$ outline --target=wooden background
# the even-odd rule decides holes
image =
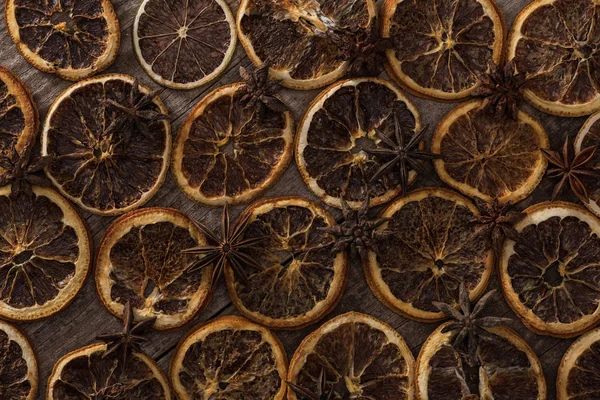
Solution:
[[[40,398],[44,398],[47,380],[55,362],[65,354],[95,341],[96,335],[119,330],[122,324],[103,307],[97,297],[92,275],[79,294],[69,307],[49,319],[21,325],[32,341],[39,360]],[[352,261],[346,291],[340,303],[326,319],[352,310],[370,314],[392,325],[406,340],[416,357],[423,342],[439,324],[418,323],[404,318],[387,309],[372,294],[366,283],[359,259],[355,257]],[[52,101],[71,84],[52,75],[40,72],[29,65],[15,49],[3,20],[0,24],[0,63],[9,67],[30,86],[39,109],[42,123]],[[560,359],[572,341],[540,336],[528,331],[510,310],[501,296],[497,294],[497,300],[488,310],[492,315],[514,317],[513,327],[532,347],[542,362],[548,386],[548,399],[555,399],[555,379]],[[194,325],[219,316],[236,313],[221,282],[208,306],[191,325],[169,332],[152,332],[143,349],[157,360],[163,371],[167,372],[172,353],[179,339]],[[188,91],[165,90],[162,97],[174,119],[173,126],[174,133],[197,102],[215,88],[240,80],[238,72],[240,66],[249,66],[250,62],[239,43],[235,55],[226,72],[220,79],[199,89]],[[153,88],[158,87],[142,70],[132,49],[132,26],[140,0],[112,0],[121,24],[121,49],[116,61],[107,72],[129,73]],[[147,206],[173,207],[210,226],[216,226],[221,211],[197,204],[185,197],[169,174],[165,184]],[[526,109],[538,118],[547,130],[553,149],[559,148],[565,136],[574,138],[586,118],[567,119],[545,115],[525,105]],[[306,188],[293,163],[276,184],[264,196],[297,195],[315,198]],[[434,128],[440,120],[455,105],[432,102],[409,96],[415,102],[425,123]],[[286,90],[281,94],[294,111],[297,121],[318,91],[303,92]],[[277,332],[290,357],[303,338],[318,327],[319,323],[298,331]],[[96,247],[113,219],[84,213]],[[533,195],[519,204],[519,209],[549,199],[553,182],[546,177]],[[497,0],[506,18],[509,28],[517,13],[530,1],[526,0]],[[414,187],[443,186],[431,168],[431,177],[419,177]],[[233,12],[237,11],[239,0],[226,0]],[[231,210],[235,217],[244,209],[240,206]],[[561,200],[576,200],[566,194]],[[491,287],[499,287],[494,277]],[[341,215],[337,210],[332,210],[337,218]],[[0,4],[0,12],[4,12],[4,4]]]

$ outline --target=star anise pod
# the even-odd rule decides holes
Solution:
[[[386,50],[394,47],[394,39],[381,37],[379,33],[379,29],[374,28],[369,30],[359,29],[355,31],[341,30],[330,34],[331,41],[339,48],[340,52],[338,59],[345,61],[350,61],[350,65],[348,69],[348,75],[353,77],[374,76],[378,76],[382,71],[387,60],[386,55]]]
[[[32,154],[33,144],[25,148],[20,154],[15,150],[10,157],[4,157],[0,156],[0,166],[5,172],[0,178],[0,187],[11,184],[11,195],[15,196],[21,193],[32,195],[31,185],[46,187],[51,186],[48,180],[41,175],[37,174],[43,170],[52,160],[51,156],[40,157],[32,162],[31,158]]]
[[[510,211],[512,205],[510,201],[502,206],[496,198],[490,203],[476,198],[475,203],[481,214],[474,217],[472,222],[482,226],[485,233],[489,235],[495,255],[498,257],[501,253],[502,246],[505,238],[517,241],[519,234],[512,226],[526,215],[522,212]]]
[[[221,220],[221,232],[220,236],[207,227],[200,223],[195,223],[207,238],[208,244],[206,245],[183,250],[183,253],[205,255],[198,262],[190,267],[191,271],[210,266],[214,264],[214,270],[212,278],[213,287],[223,272],[225,265],[228,264],[244,283],[248,283],[248,277],[245,268],[249,266],[258,270],[262,269],[261,265],[245,252],[255,247],[256,249],[258,244],[264,241],[267,237],[258,237],[247,239],[242,239],[244,232],[248,226],[250,221],[250,215],[248,214],[231,229],[230,225],[229,208],[227,203],[223,209]]]
[[[134,323],[133,309],[129,301],[124,307],[124,327],[121,333],[98,336],[97,339],[107,343],[107,348],[102,357],[105,358],[113,354],[117,355],[117,359],[121,369],[123,369],[127,362],[127,360],[133,351],[142,353],[141,346],[147,339],[142,336],[154,323],[157,318],[152,318],[141,321],[137,323]]]
[[[119,135],[125,145],[129,145],[134,130],[139,132],[147,138],[151,139],[150,124],[157,121],[169,121],[171,117],[153,109],[147,109],[154,101],[165,89],[161,88],[146,94],[141,93],[139,81],[135,79],[125,105],[108,98],[105,102],[116,108],[121,113],[102,134],[105,136],[115,133]]]
[[[591,168],[587,165],[592,159],[597,149],[597,146],[591,146],[584,149],[576,155],[574,155],[574,149],[570,145],[568,137],[563,146],[562,153],[546,149],[541,149],[547,161],[556,167],[549,168],[547,174],[550,178],[561,178],[554,188],[552,195],[553,202],[564,188],[568,182],[572,190],[582,201],[586,202],[589,200],[587,190],[581,179],[583,177],[600,177],[600,171]]]
[[[262,120],[267,109],[276,112],[284,112],[289,110],[288,106],[280,99],[275,95],[281,91],[280,81],[269,80],[269,70],[270,66],[265,64],[251,73],[243,67],[240,67],[239,73],[245,83],[238,91],[243,94],[241,101],[245,108],[251,110],[253,109],[260,120]]]
[[[343,221],[333,226],[320,228],[323,231],[332,235],[336,238],[335,244],[332,249],[332,253],[336,254],[349,248],[349,247],[358,252],[362,259],[366,259],[368,249],[376,251],[376,239],[392,233],[387,231],[380,232],[375,230],[379,227],[391,219],[385,218],[370,219],[368,215],[370,208],[370,194],[368,191],[365,199],[358,211],[352,209],[344,198],[341,197]]]
[[[468,365],[473,366],[477,365],[477,350],[480,337],[492,341],[498,340],[495,336],[486,330],[486,328],[492,328],[513,322],[508,318],[485,316],[480,316],[483,310],[497,292],[494,289],[486,294],[472,307],[468,291],[462,282],[459,289],[459,303],[460,309],[457,309],[452,305],[440,302],[432,302],[432,304],[447,316],[454,320],[442,329],[442,333],[446,333],[454,331],[458,331],[453,341],[453,347],[463,355]]]
[[[523,86],[526,82],[526,74],[522,73],[516,74],[513,61],[512,60],[503,67],[494,63],[490,63],[490,72],[483,74],[479,77],[480,85],[472,92],[472,96],[485,98],[480,109],[490,112],[497,121],[507,116],[517,121],[519,107],[519,103],[522,98],[522,90]]]
[[[302,386],[286,381],[286,383],[291,390],[295,393],[299,400],[332,400],[334,395],[333,384],[327,382],[326,377],[326,373],[324,368],[322,368],[317,382],[317,390],[318,391],[314,392]]]
[[[375,182],[393,168],[399,165],[400,169],[401,185],[403,195],[405,195],[409,184],[409,173],[411,169],[415,171],[420,175],[427,175],[427,171],[421,162],[440,158],[440,156],[432,153],[420,150],[419,146],[426,132],[426,127],[415,133],[406,143],[398,120],[398,114],[394,111],[394,130],[395,142],[379,130],[377,130],[377,134],[385,148],[378,148],[364,149],[367,153],[389,159],[389,161],[385,162],[374,175],[371,179],[371,182]]]

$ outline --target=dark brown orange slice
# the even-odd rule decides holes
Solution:
[[[236,316],[225,316],[202,325],[191,331],[180,341],[171,362],[169,375],[176,394],[180,400],[204,399],[253,400],[284,400],[286,391],[285,379],[287,372],[287,359],[285,350],[277,337],[267,329]]]
[[[491,62],[499,64],[502,57],[505,33],[505,22],[501,12],[493,0],[421,0],[417,1],[385,0],[382,9],[382,27],[383,37],[392,37],[395,48],[387,50],[387,54],[391,75],[403,87],[417,95],[444,100],[454,100],[466,97],[479,85],[479,76],[489,71]]]
[[[574,148],[576,154],[589,147],[594,146],[600,146],[600,112],[589,117],[583,126],[575,139]],[[595,177],[580,176],[578,176],[584,185],[588,194],[588,201],[582,201],[586,207],[600,217],[600,181]],[[596,151],[588,164],[591,168],[596,170],[600,169],[600,152]]]
[[[277,112],[267,109],[261,117],[252,109],[244,108],[240,101],[243,96],[238,90],[243,86],[241,82],[216,89],[198,103],[181,127],[173,150],[173,173],[180,187],[190,198],[211,206],[245,203],[256,197],[276,182],[287,167],[292,157],[294,129],[294,117],[291,111]]]
[[[11,196],[11,186],[0,187],[0,269],[0,317],[20,321],[30,321],[50,316],[65,308],[74,298],[81,288],[88,274],[91,257],[91,245],[86,225],[72,205],[52,189],[32,186],[33,195],[22,193]]]
[[[323,325],[304,339],[296,351],[291,361],[288,374],[288,381],[316,392],[318,379],[324,368],[328,384],[333,384],[333,399],[413,400],[414,392],[414,358],[404,340],[394,328],[368,315],[352,312],[334,318]],[[303,400],[298,396],[288,390],[288,400]]]
[[[480,339],[477,349],[477,366],[471,367],[467,364],[459,352],[454,349],[452,342],[458,331],[442,333],[443,329],[451,323],[447,323],[442,325],[431,334],[423,346],[417,359],[416,370],[417,400],[424,400],[503,399],[526,400],[545,400],[547,387],[543,371],[539,359],[529,346],[517,333],[506,327],[485,328],[493,337]]]
[[[365,196],[365,188],[370,185],[371,203],[374,207],[389,201],[402,192],[400,169],[393,169],[379,178],[376,182],[370,182],[381,166],[389,160],[368,153],[364,150],[384,146],[379,135],[385,135],[395,140],[394,124],[395,120],[393,112],[397,113],[401,132],[406,140],[421,129],[421,121],[417,110],[407,97],[390,82],[376,78],[362,78],[339,82],[326,89],[316,98],[302,117],[296,138],[296,161],[300,172],[307,186],[319,197],[329,205],[341,208],[341,197],[345,198],[353,209],[359,208]],[[414,170],[409,172],[409,182],[413,182],[418,175]]]
[[[378,230],[389,230],[391,234],[382,236],[375,241],[377,252],[370,250],[368,260],[364,265],[368,283],[377,298],[394,311],[415,320],[424,321],[442,320],[444,316],[431,302],[458,303],[460,285],[464,282],[472,300],[478,298],[486,289],[494,264],[494,258],[490,242],[479,226],[471,223],[479,213],[477,208],[465,198],[449,190],[438,188],[427,188],[414,191],[394,202],[381,214],[381,218],[392,218],[389,222],[381,226]]]
[[[124,307],[128,301],[132,305],[135,319],[140,320],[156,317],[154,328],[162,330],[178,327],[190,321],[209,301],[212,267],[190,271],[189,269],[198,262],[200,256],[181,253],[185,249],[206,245],[206,240],[194,223],[188,217],[174,209],[156,208],[145,208],[125,215],[115,221],[108,229],[101,243],[97,258],[95,275],[97,291],[103,304],[117,317],[122,318]]]
[[[46,174],[61,193],[87,211],[100,215],[116,215],[130,211],[144,204],[156,193],[164,181],[170,160],[171,144],[170,124],[168,120],[145,121],[147,132],[140,129],[129,114],[117,108],[113,103],[126,106],[132,102],[136,103],[145,95],[151,93],[150,89],[142,85],[135,85],[134,77],[118,74],[109,74],[82,81],[70,87],[55,100],[48,112],[42,134],[42,155],[49,155],[55,158],[46,169]],[[154,113],[166,116],[168,112],[160,99],[156,98],[138,112],[141,116]]]
[[[8,31],[18,50],[30,64],[42,71],[55,74],[66,80],[77,81],[91,76],[109,67],[114,61],[118,53],[120,42],[120,25],[111,2],[106,0],[52,1],[24,0],[6,0],[5,17]]]
[[[522,10],[516,19],[511,30],[508,49],[508,59],[514,61],[517,72],[527,74],[524,96],[530,103],[542,111],[561,116],[577,116],[588,115],[600,109],[600,4],[592,0],[535,0]]]
[[[516,121],[509,118],[497,119],[481,108],[482,100],[473,100],[459,106],[448,114],[439,124],[432,141],[432,151],[442,157],[434,162],[438,175],[448,185],[471,197],[477,197],[490,202],[496,199],[503,203],[510,201],[514,203],[528,196],[537,187],[545,172],[547,163],[540,149],[549,147],[548,138],[544,129],[538,121],[521,110]]]
[[[528,215],[513,226],[519,234],[519,241],[506,240],[499,262],[499,273],[504,293],[509,305],[529,329],[539,334],[560,337],[574,337],[590,329],[600,321],[600,268],[597,263],[598,255],[600,251],[600,220],[584,208],[571,203],[557,202],[536,204],[524,211]]]
[[[600,377],[598,373],[600,370],[600,327],[589,332],[582,336],[572,344],[564,355],[560,364],[556,381],[556,386],[557,400],[580,400],[600,398]]]
[[[331,36],[375,29],[377,10],[376,2],[372,0],[341,1],[337,0],[299,0],[242,0],[237,15],[237,26],[238,36],[249,57],[257,67],[266,64],[270,65],[270,73],[273,79],[281,80],[282,85],[295,89],[304,90],[319,88],[334,82],[345,74],[351,63],[340,58],[342,51]]]
[[[134,49],[142,67],[157,83],[175,89],[192,89],[208,83],[220,75],[230,62],[235,50],[236,38],[234,18],[226,3],[221,0],[178,0],[174,1],[146,0],[141,4],[134,23],[133,34]]]
[[[33,349],[28,339],[18,328],[0,320],[0,371],[2,378],[0,381],[0,398],[14,400],[36,400],[38,389],[38,369],[36,357]]]

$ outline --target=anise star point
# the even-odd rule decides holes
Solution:
[[[334,395],[333,384],[327,382],[326,372],[324,368],[322,368],[317,381],[317,389],[315,393],[309,389],[291,382],[285,381],[288,386],[294,393],[297,396],[298,400],[332,400]]]
[[[337,58],[350,63],[347,74],[352,77],[373,76],[377,76],[383,71],[383,67],[387,61],[386,50],[394,47],[394,39],[381,37],[378,29],[374,28],[369,30],[359,29],[357,31],[341,30],[336,31],[329,34],[331,40],[341,53]]]
[[[494,253],[498,258],[500,254],[505,239],[518,240],[519,234],[513,226],[525,216],[524,212],[512,211],[512,203],[510,202],[503,204],[496,198],[491,203],[478,198],[477,197],[474,201],[480,212],[480,215],[474,217],[472,222],[482,227],[483,231],[489,235]]]
[[[488,73],[483,74],[479,77],[480,85],[473,91],[472,95],[476,97],[480,97],[484,99],[480,108],[492,114],[494,118],[501,119],[507,116],[517,121],[519,109],[519,103],[522,98],[522,90],[527,79],[524,73],[516,73],[514,63],[512,60],[504,66],[491,62]]]
[[[281,90],[280,81],[272,80],[269,77],[270,64],[265,64],[250,73],[245,67],[240,67],[239,73],[244,81],[244,85],[237,90],[242,94],[241,102],[247,110],[254,110],[260,121],[262,120],[267,109],[276,112],[284,112],[289,111],[288,107],[277,95]]]
[[[22,193],[28,195],[32,194],[32,186],[51,187],[49,181],[39,174],[54,158],[50,156],[44,156],[32,161],[32,154],[33,146],[29,144],[21,153],[14,151],[11,157],[0,157],[0,168],[6,171],[0,179],[0,187],[11,184],[11,196],[16,196]]]

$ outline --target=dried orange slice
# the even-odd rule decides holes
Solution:
[[[36,400],[38,389],[38,369],[36,357],[33,349],[28,339],[18,328],[0,320],[0,370],[2,373],[2,378],[0,382],[0,398],[14,400]]]
[[[0,158],[5,158],[11,160],[18,155],[22,155],[25,149],[31,145],[35,140],[38,132],[39,125],[37,109],[27,86],[7,68],[0,64]],[[0,168],[0,182],[2,181],[7,172],[1,165]]]
[[[91,76],[109,67],[115,61],[120,45],[120,25],[111,2],[107,0],[86,0],[74,2],[11,0],[6,0],[5,17],[8,31],[18,50],[31,65],[44,72],[53,73],[66,80],[77,81]]]
[[[188,322],[205,307],[209,300],[212,267],[189,271],[190,267],[196,264],[200,256],[181,253],[185,249],[205,245],[207,241],[193,222],[185,215],[174,209],[158,208],[145,208],[127,214],[119,218],[109,227],[102,240],[96,261],[95,277],[98,294],[105,307],[117,317],[122,318],[125,304],[131,302],[136,320],[157,317],[154,328],[161,330],[178,327]]]
[[[285,379],[287,372],[287,359],[285,350],[277,337],[267,329],[236,316],[226,316],[210,321],[189,332],[180,342],[171,361],[169,375],[175,391],[179,399],[183,400],[216,398],[222,399],[284,400],[286,391]]]
[[[42,155],[49,155],[55,158],[46,168],[46,174],[61,193],[87,211],[103,216],[122,214],[143,205],[156,193],[164,181],[169,164],[171,148],[171,133],[167,110],[159,98],[154,96],[148,87],[141,85],[130,75],[110,74],[82,81],[70,87],[57,98],[48,111],[42,134]]]
[[[329,385],[333,385],[333,398],[404,400],[412,399],[414,394],[414,358],[404,340],[391,326],[368,315],[354,312],[350,312],[336,317],[326,323],[305,338],[296,351],[290,363],[288,381],[316,393],[318,379],[321,371],[325,370],[325,378]],[[302,400],[289,389],[288,400]]]
[[[536,0],[523,9],[516,19],[511,30],[508,49],[508,59],[513,60],[518,73],[526,73],[528,81],[525,85],[524,97],[540,110],[560,116],[577,116],[588,115],[600,109],[600,49],[600,31],[598,27],[599,4],[592,0]]]
[[[158,400],[171,400],[172,396],[167,378],[153,360],[143,353],[135,351],[128,358],[123,373],[118,373],[118,358],[113,355],[104,357],[108,345],[100,342],[79,349],[65,355],[56,363],[48,380],[46,400],[87,399],[109,398],[114,399]]]
[[[589,117],[582,127],[575,140],[574,147],[576,155],[588,147],[595,146],[600,146],[600,112]],[[582,200],[585,206],[591,211],[600,217],[600,184],[599,180],[592,177],[580,176],[581,181],[585,187],[588,195],[587,201]],[[596,151],[591,160],[586,164],[593,169],[600,169],[600,153]]]
[[[459,106],[449,113],[439,124],[432,141],[432,151],[442,157],[434,161],[438,175],[448,185],[471,197],[478,197],[486,201],[497,199],[503,203],[510,202],[514,203],[528,196],[537,186],[545,173],[547,162],[540,149],[549,147],[548,138],[544,129],[538,121],[523,111],[519,111],[516,121],[509,118],[495,118],[486,111],[481,109],[482,100],[472,100]]]
[[[72,205],[55,191],[51,189],[33,186],[31,195],[22,192],[12,196],[10,185],[0,188],[0,239],[0,317],[20,321],[30,321],[50,316],[65,308],[74,298],[82,287],[89,271],[91,256],[91,245],[86,225]]]
[[[210,82],[223,72],[231,60],[235,50],[236,38],[234,17],[226,3],[221,0],[199,0],[183,1],[143,0],[135,19],[133,31],[134,50],[144,70],[158,83],[173,89],[192,89]]]
[[[539,334],[561,337],[571,337],[576,336],[590,329],[600,321],[600,306],[598,302],[600,290],[600,269],[596,263],[597,255],[600,250],[600,220],[584,208],[571,203],[555,202],[537,204],[525,210],[526,216],[514,226],[519,234],[518,242],[506,239],[499,263],[499,273],[503,290],[509,305],[529,329]]]
[[[452,342],[458,331],[444,333],[441,331],[452,322],[441,325],[430,335],[420,351],[416,364],[416,400],[462,400],[474,395],[473,399],[499,399],[546,400],[546,382],[539,359],[529,346],[517,333],[506,327],[485,328],[488,332],[494,335],[493,339],[481,338],[477,348],[477,366],[471,367],[465,362],[458,351],[453,347]]]
[[[240,219],[250,215],[249,224],[243,234],[243,239],[265,237],[258,247],[248,250],[247,254],[258,262],[263,270],[247,269],[248,283],[244,282],[230,267],[226,268],[225,275],[229,295],[239,312],[246,317],[265,326],[280,329],[297,329],[315,322],[330,312],[340,300],[346,283],[348,264],[347,252],[331,253],[335,243],[332,236],[321,230],[335,224],[335,220],[323,207],[312,201],[298,197],[283,197],[258,200],[245,210]]]
[[[415,320],[427,322],[444,319],[444,315],[431,302],[440,302],[451,304],[458,304],[460,283],[464,283],[472,300],[478,298],[487,287],[494,264],[494,258],[490,242],[480,227],[471,222],[480,213],[475,206],[465,198],[449,190],[438,188],[427,188],[414,191],[394,202],[381,214],[381,218],[392,218],[389,222],[379,227],[378,231],[389,231],[390,234],[377,236],[375,243],[377,251],[369,250],[368,261],[364,266],[368,283],[377,298],[394,311]]]
[[[402,87],[417,95],[442,100],[455,100],[467,97],[479,84],[479,76],[489,71],[491,63],[499,64],[502,57],[505,33],[505,20],[494,0],[427,0],[419,1],[385,0],[382,7],[382,29],[383,37],[393,38],[394,48],[387,50],[387,54],[391,75]]]
[[[600,387],[598,373],[600,369],[600,327],[583,335],[572,344],[564,355],[559,367],[556,385],[557,400],[568,400],[591,399],[599,398],[600,394]]]
[[[339,82],[324,90],[312,103],[300,121],[296,138],[296,161],[300,172],[307,186],[319,197],[331,206],[341,208],[341,197],[345,198],[353,209],[359,208],[365,196],[365,188],[370,185],[371,205],[376,206],[389,201],[401,193],[401,176],[398,169],[392,170],[381,177],[375,182],[370,182],[380,168],[389,160],[368,153],[364,150],[382,147],[383,143],[379,135],[384,135],[395,141],[394,112],[396,113],[400,130],[406,141],[421,129],[421,121],[417,110],[407,97],[390,82],[376,78],[362,78]],[[413,182],[417,176],[417,172],[410,170],[408,182]]]
[[[341,78],[346,72],[351,62],[340,59],[342,49],[336,44],[335,35],[357,34],[357,32],[375,29],[377,10],[376,2],[372,0],[358,0],[350,2],[341,2],[337,0],[324,0],[319,2],[311,0],[242,0],[237,15],[237,30],[239,39],[253,63],[258,66],[265,64],[270,65],[270,73],[273,79],[281,80],[282,85],[290,88],[302,90],[314,89],[328,85]]]
[[[275,183],[287,167],[292,157],[294,128],[294,118],[291,112],[276,112],[267,108],[261,117],[252,109],[244,107],[240,102],[244,94],[239,91],[245,84],[235,83],[215,90],[198,103],[181,127],[173,150],[173,173],[180,187],[192,199],[211,206],[242,203],[250,201]]]

